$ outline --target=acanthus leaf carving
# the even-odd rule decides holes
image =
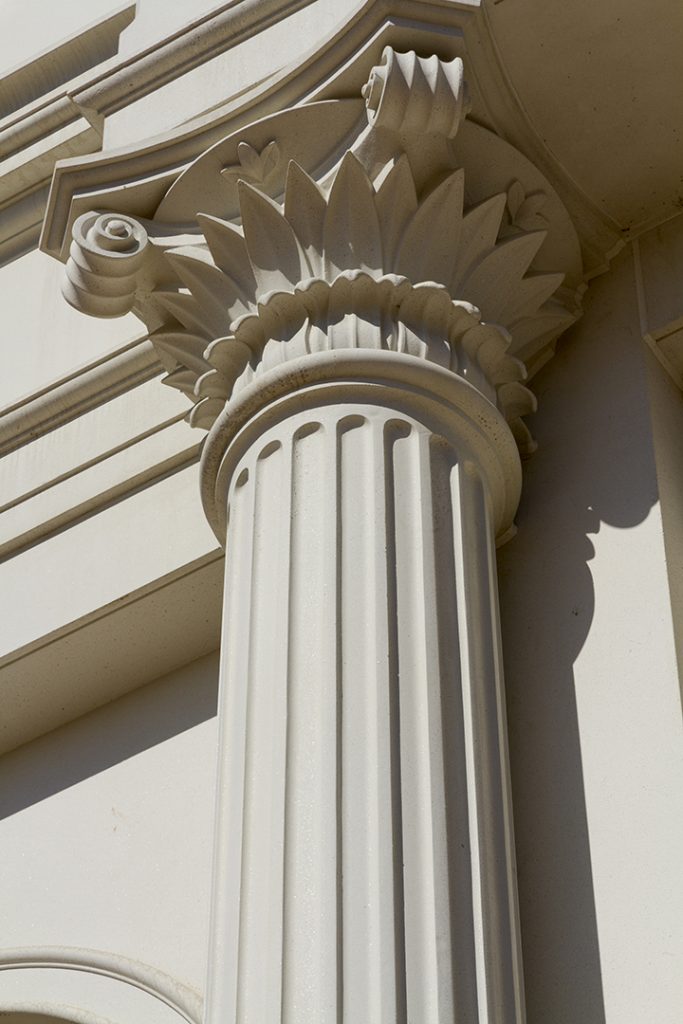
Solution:
[[[463,213],[462,171],[455,172],[424,196],[402,209],[397,191],[388,221],[383,189],[393,190],[391,174],[375,189],[355,155],[346,154],[326,198],[298,165],[290,164],[284,208],[251,186],[241,185],[242,227],[212,218],[207,238],[212,261],[203,250],[172,250],[168,256],[187,291],[162,297],[193,339],[191,366],[196,366],[195,317],[205,309],[205,335],[222,336],[206,353],[206,373],[198,374],[193,396],[198,405],[191,422],[211,425],[209,409],[218,411],[229,397],[271,366],[312,352],[339,347],[374,347],[404,352],[443,365],[467,378],[495,402],[497,391],[524,378],[524,366],[509,354],[510,329],[521,317],[534,315],[561,282],[561,275],[524,276],[542,240],[538,232],[499,242],[497,229],[489,223],[491,210],[496,210],[500,229],[504,200],[490,205],[483,218],[480,208]],[[461,257],[456,240],[474,234],[479,237],[489,241],[477,251],[477,261]],[[519,404],[520,387],[515,388],[516,401],[498,399],[499,408],[515,419],[533,408],[533,398]],[[494,322],[482,323],[481,307],[468,300],[475,293],[499,315]],[[321,197],[306,207],[304,221],[292,195]],[[215,273],[220,262],[223,278],[219,289]],[[463,340],[474,327],[480,328],[465,345]],[[455,240],[455,251],[444,250],[449,239]],[[220,353],[221,369],[213,364]]]
[[[530,231],[547,228],[548,221],[542,211],[547,201],[547,195],[542,191],[536,191],[526,194],[521,182],[514,180],[508,189],[506,206],[509,224],[504,230],[512,233],[516,230]]]

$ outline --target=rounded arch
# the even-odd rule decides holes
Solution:
[[[54,1024],[67,1021],[71,1024],[120,1024],[113,1019],[108,1008],[112,1005],[138,1003],[142,1012],[146,1017],[145,1006],[159,1024],[201,1024],[202,1000],[196,991],[154,967],[110,952],[78,948],[47,946],[0,950],[0,1012],[9,1024],[14,1024],[11,1018],[16,1016],[16,1024]],[[79,999],[79,974],[103,980],[96,984],[88,983],[88,999]]]
[[[75,1007],[35,1001],[19,1002],[4,1002],[0,999],[0,1012],[3,1018],[3,1024],[113,1024],[110,1020]]]

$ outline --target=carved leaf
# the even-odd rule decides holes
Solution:
[[[261,166],[259,154],[249,143],[243,141],[238,144],[237,150],[239,162],[246,173],[257,179],[261,180]]]
[[[277,290],[289,290],[307,274],[307,264],[302,250],[290,225],[275,202],[241,180],[238,186],[243,225],[247,249],[258,290],[261,294]]]
[[[163,382],[168,386],[180,391],[185,394],[190,398],[194,398],[194,388],[197,377],[195,371],[181,367],[168,374],[163,378]]]
[[[194,334],[199,334],[209,340],[212,336],[212,325],[201,306],[192,295],[175,291],[155,291],[155,298],[165,309],[169,311],[176,320]]]
[[[287,177],[284,209],[285,215],[303,250],[310,276],[322,276],[323,233],[326,211],[326,201],[318,187],[299,165],[290,160]]]
[[[542,305],[557,289],[562,284],[564,274],[540,274],[530,276],[523,279],[514,290],[500,312],[500,319],[507,324],[511,325],[523,317],[534,315]]]
[[[396,252],[407,225],[417,210],[418,204],[413,176],[406,154],[401,154],[378,188],[375,199],[375,203],[381,228],[383,259],[384,270],[396,269]]]
[[[513,335],[513,351],[528,364],[534,360],[538,352],[546,345],[547,341],[557,336],[575,320],[575,316],[556,303],[545,304],[537,314],[532,317],[524,318],[515,323]],[[534,363],[534,369],[538,368]]]
[[[170,357],[170,365],[179,364],[198,375],[206,371],[208,365],[204,355],[207,343],[205,338],[186,332],[168,332],[164,331],[155,333],[151,339],[156,349]]]
[[[379,222],[374,202],[374,190],[361,164],[351,152],[347,152],[338,170],[330,192],[323,233],[324,263],[328,274],[333,275],[339,271],[359,269],[377,273],[382,270],[382,253]]]
[[[239,229],[230,223],[209,215],[198,214],[197,219],[215,263],[231,282],[235,293],[234,305],[231,309],[231,317],[234,318],[250,310],[256,285],[248,257],[245,240]]]
[[[181,280],[191,291],[204,310],[207,317],[215,328],[220,327],[219,333],[223,334],[228,330],[231,319],[231,310],[235,304],[235,294],[231,280],[209,261],[208,252],[204,258],[198,258],[199,252],[195,249],[171,250],[167,255],[168,262],[172,265]]]
[[[220,398],[208,398],[200,400],[189,413],[188,420],[191,426],[201,429],[209,430],[223,409],[226,400],[222,397]]]
[[[517,214],[525,198],[525,194],[524,189],[520,182],[516,180],[511,185],[507,193],[507,207],[512,223],[516,221]]]
[[[503,313],[514,292],[519,286],[525,273],[545,238],[546,232],[537,232],[522,235],[500,244],[482,259],[462,283],[461,287],[471,301],[484,311],[487,320],[499,323],[505,323]]]
[[[463,282],[484,256],[494,250],[506,203],[506,195],[501,193],[485,201],[472,209],[464,216],[460,236],[460,244],[450,285],[451,293],[454,297],[461,297]]]
[[[514,220],[515,225],[526,230],[532,230],[541,226],[547,222],[547,218],[541,214],[541,210],[545,206],[547,199],[546,194],[541,191],[529,194],[521,205]]]
[[[280,150],[277,142],[274,140],[267,144],[261,154],[261,164],[263,179],[264,180],[275,170],[280,160]]]
[[[464,186],[464,176],[461,169],[452,174],[433,190],[417,209],[401,241],[395,263],[395,270],[415,283],[419,281],[434,281],[445,284],[450,281],[462,227],[462,210]]]
[[[260,153],[246,141],[241,141],[237,147],[237,154],[239,163],[227,166],[221,170],[221,175],[229,179],[250,178],[260,183],[264,182],[275,170],[280,161],[280,150],[277,142],[273,140],[267,144]]]

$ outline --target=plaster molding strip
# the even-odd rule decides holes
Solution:
[[[105,507],[130,496],[134,492],[154,484],[166,477],[198,461],[201,441],[183,447],[165,459],[153,462],[132,475],[126,475],[110,484],[94,488],[94,492],[71,505],[68,494],[62,496],[63,507],[57,511],[4,540],[0,532],[0,561],[23,550],[39,541],[43,540],[82,519],[93,515]],[[109,476],[115,477],[117,452],[107,454],[89,466],[82,467],[66,477],[65,483],[80,473],[103,467]],[[60,482],[54,481],[39,490],[33,497],[38,497]],[[120,450],[125,454],[134,445],[128,445]],[[156,431],[148,436],[153,438],[162,431]]]
[[[314,0],[232,0],[221,8],[191,23],[153,47],[141,51],[125,62],[74,92],[74,101],[83,109],[93,109],[102,114],[114,113],[214,57],[230,49],[311,4]]]
[[[178,581],[201,572],[214,563],[223,561],[225,552],[218,545],[215,549],[129,593],[85,615],[9,652],[0,658],[0,670],[38,651],[74,635],[92,624],[144,599],[150,595],[174,585]],[[4,963],[9,951],[3,951],[0,959]],[[0,677],[0,690],[4,681]]]
[[[195,21],[158,43],[109,68],[89,82],[84,83],[69,93],[60,95],[48,104],[33,110],[27,117],[14,121],[0,132],[0,157],[5,157],[29,145],[37,139],[68,124],[80,115],[89,119],[116,112],[219,54],[231,48],[311,4],[314,0],[232,0],[229,4]]]
[[[38,245],[43,220],[48,199],[49,181],[42,186],[38,185],[33,191],[15,197],[0,208],[0,221],[2,225],[2,233],[0,237],[0,266],[2,266]]]
[[[172,417],[165,419],[125,440],[108,448],[70,468],[43,481],[38,485],[17,493],[7,501],[3,502],[0,496],[0,514],[7,512],[70,480],[82,473],[94,468],[148,440],[156,437],[184,420],[183,414],[178,414]]]
[[[0,124],[27,106],[40,100],[47,92],[58,88],[79,75],[101,65],[103,61],[116,55],[120,36],[124,29],[132,23],[135,17],[136,3],[127,3],[111,13],[26,60],[0,77]]]
[[[161,374],[163,369],[148,338],[141,338],[116,351],[6,408],[0,415],[0,457],[34,440],[44,434],[123,393]]]

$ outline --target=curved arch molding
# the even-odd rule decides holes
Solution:
[[[46,946],[0,950],[0,1014],[38,1015],[72,1021],[76,1024],[158,1024],[178,1024],[181,1020],[191,1024],[201,1024],[202,999],[197,992],[154,967],[110,952],[77,948]]]

